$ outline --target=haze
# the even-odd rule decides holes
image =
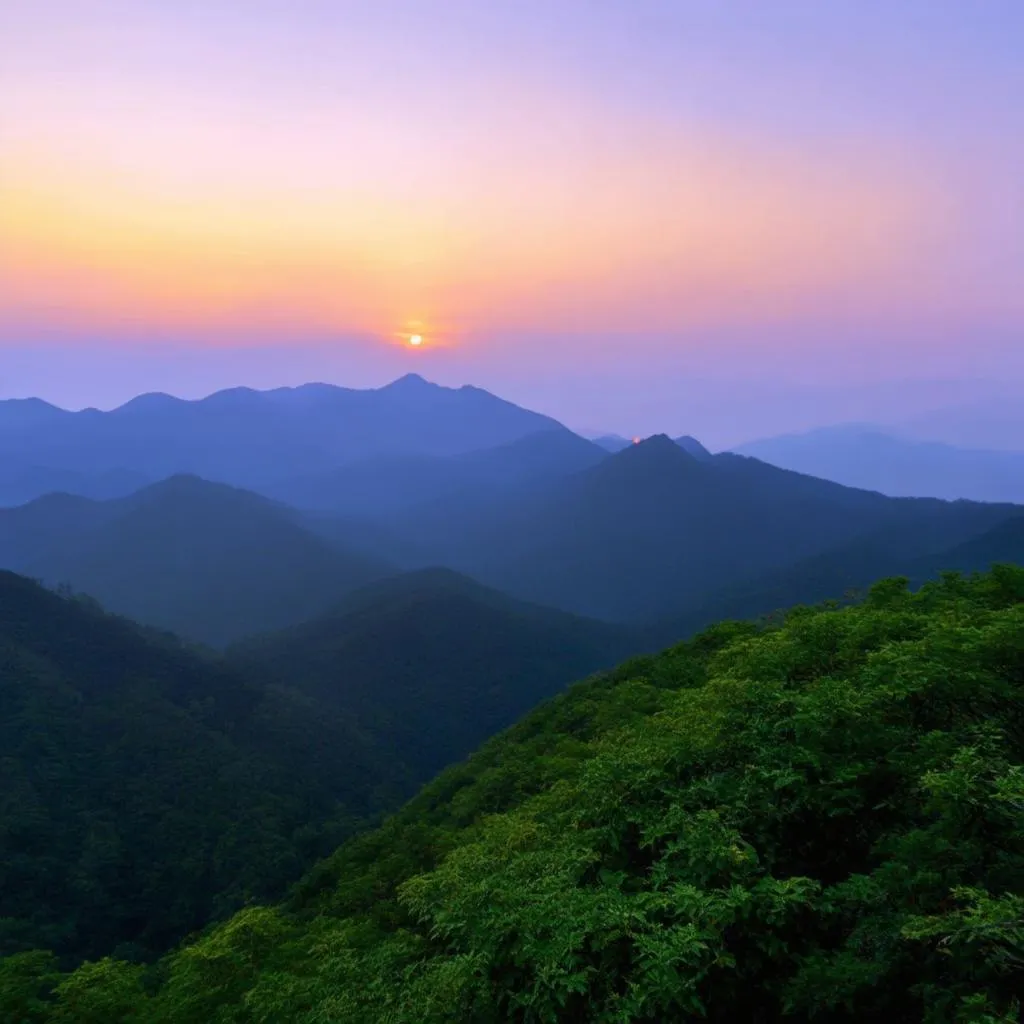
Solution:
[[[894,420],[952,403],[1014,394],[1024,379],[1024,138],[1018,128],[1024,93],[1024,11],[1017,2],[703,2],[320,2],[174,3],[35,0],[0,12],[0,397],[39,395],[69,407],[112,406],[148,389],[195,397],[229,385],[273,386],[313,379],[370,387],[412,370],[449,385],[471,381],[586,430],[693,432],[718,445],[844,419]]]
[[[1007,1024],[1020,1021],[1024,938],[1024,0],[0,0],[0,1021],[39,1024],[488,1024],[557,1021]]]

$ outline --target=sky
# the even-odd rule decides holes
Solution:
[[[373,387],[408,371],[448,384],[474,383],[557,416],[578,429],[709,433],[717,444],[847,418],[887,417],[1024,389],[1024,5],[1018,0],[540,0],[35,0],[0,4],[0,397],[38,395],[69,407],[114,405],[141,391],[162,390],[192,398],[229,385],[271,386],[313,379]]]

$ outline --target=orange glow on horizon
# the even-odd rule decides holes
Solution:
[[[929,231],[921,190],[911,196],[899,182],[838,188],[825,176],[816,183],[804,173],[752,181],[728,157],[673,180],[679,157],[666,162],[665,181],[645,182],[650,172],[630,163],[589,183],[590,197],[563,192],[558,179],[539,183],[522,210],[506,209],[496,194],[441,214],[379,195],[348,200],[339,193],[311,199],[257,192],[163,194],[140,184],[80,167],[74,176],[12,168],[0,185],[0,219],[4,224],[4,248],[0,255],[0,314],[45,319],[54,314],[93,323],[123,320],[167,328],[257,324],[269,319],[304,329],[373,332],[396,304],[430,307],[469,330],[508,329],[595,330],[665,329],[776,316],[866,294],[877,305],[906,302],[907,277],[893,272],[922,230]],[[437,346],[437,334],[410,323],[401,342],[416,334]]]
[[[499,336],[564,338],[581,363],[598,358],[602,336],[628,336],[640,357],[699,332],[738,329],[757,337],[770,325],[914,322],[918,325],[1024,318],[1024,288],[1019,287],[1020,146],[1002,72],[968,75],[962,110],[937,99],[955,93],[954,61],[974,59],[960,42],[941,55],[925,46],[888,66],[889,50],[869,59],[898,77],[902,87],[851,90],[846,60],[815,66],[834,41],[857,42],[828,3],[806,19],[806,32],[823,31],[821,46],[795,46],[791,60],[775,62],[776,36],[715,15],[704,30],[647,34],[631,5],[499,4],[440,5],[396,20],[382,4],[314,4],[317,14],[298,18],[287,4],[115,4],[117,17],[99,0],[37,0],[0,15],[0,331],[31,337],[67,327],[78,336],[189,337],[209,346],[235,344],[247,336],[360,338],[422,354],[478,345]],[[690,25],[693,15],[650,0],[667,24]],[[873,54],[884,30],[865,16],[861,45]],[[913,113],[924,99],[936,106],[930,118]],[[974,103],[976,128],[961,119]]]

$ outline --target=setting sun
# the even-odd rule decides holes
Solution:
[[[409,344],[417,347],[422,345],[423,341],[422,335],[418,334],[414,334],[409,337]]]

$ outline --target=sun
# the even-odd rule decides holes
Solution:
[[[422,345],[423,339],[422,335],[418,334],[413,334],[409,336],[408,342],[411,346],[418,347]]]

